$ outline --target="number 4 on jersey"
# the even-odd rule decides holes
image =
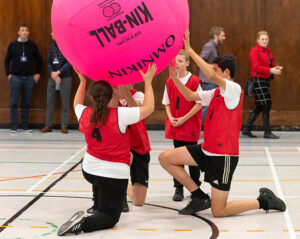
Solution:
[[[92,133],[92,138],[94,138],[98,141],[96,142],[102,142],[102,139],[99,128],[95,128]]]

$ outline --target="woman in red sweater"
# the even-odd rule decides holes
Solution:
[[[251,113],[249,117],[246,125],[242,131],[243,135],[246,135],[250,137],[257,137],[251,133],[251,127],[254,122],[262,111],[262,118],[264,130],[264,138],[278,139],[280,137],[273,134],[270,129],[269,124],[269,114],[271,107],[272,102],[269,90],[271,80],[274,78],[274,75],[280,75],[283,67],[279,66],[275,66],[273,56],[271,50],[267,47],[269,42],[269,34],[265,31],[260,31],[257,35],[257,45],[251,49],[250,54],[250,59],[252,68],[251,73],[252,80],[254,81],[254,87],[255,103],[256,107]]]

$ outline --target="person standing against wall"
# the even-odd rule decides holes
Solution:
[[[18,102],[21,94],[22,95],[21,116],[21,126],[24,131],[31,134],[32,130],[29,127],[28,123],[29,115],[29,111],[32,93],[33,86],[39,82],[42,66],[42,60],[36,44],[28,39],[29,33],[29,27],[25,24],[21,24],[18,29],[18,34],[19,36],[17,40],[12,42],[9,44],[4,64],[7,77],[8,77],[10,88],[10,109],[11,131],[12,134],[17,133],[19,120],[18,113]],[[36,74],[34,74],[33,59],[34,57],[36,61]]]
[[[270,119],[269,115],[272,103],[270,94],[269,89],[271,81],[274,79],[274,75],[280,75],[283,67],[279,66],[275,66],[273,56],[271,51],[268,47],[269,39],[269,34],[265,31],[260,31],[257,35],[257,45],[251,49],[250,54],[250,59],[252,68],[251,73],[251,77],[254,82],[254,87],[255,103],[256,107],[250,114],[247,123],[242,132],[242,134],[250,137],[255,138],[256,136],[252,134],[251,129],[252,125],[255,121],[260,113],[262,112],[262,117],[264,132],[264,138],[279,139],[279,136],[274,135],[271,131],[269,124]]]
[[[48,62],[47,64],[50,75],[48,82],[47,89],[47,110],[46,123],[45,127],[40,130],[41,133],[52,132],[52,126],[54,111],[55,104],[57,92],[59,92],[61,97],[61,107],[62,105],[61,114],[61,133],[69,133],[67,128],[68,124],[69,110],[69,104],[71,88],[72,72],[72,67],[62,54],[57,45],[53,33],[50,33],[54,41],[50,46],[48,56]]]
[[[212,64],[214,59],[219,55],[218,53],[218,49],[221,44],[223,44],[223,41],[226,39],[225,36],[224,28],[220,26],[212,26],[210,32],[210,41],[209,41],[204,45],[200,54],[200,57],[205,61],[210,64]],[[210,90],[214,89],[218,87],[214,82],[210,81],[200,69],[199,72],[199,77],[201,80],[204,90]],[[204,107],[203,110],[202,114],[202,118],[204,121],[208,107]]]

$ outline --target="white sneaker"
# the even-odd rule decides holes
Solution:
[[[12,134],[16,134],[17,132],[17,130],[11,130],[10,133]]]
[[[24,130],[26,134],[27,133],[32,133],[32,130],[30,129],[26,129],[28,130]]]

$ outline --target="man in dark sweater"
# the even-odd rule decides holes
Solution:
[[[50,75],[48,82],[47,91],[47,111],[46,124],[44,128],[40,130],[42,133],[51,132],[52,130],[52,124],[55,104],[57,92],[60,92],[62,109],[61,110],[61,133],[69,133],[67,128],[68,124],[69,110],[69,104],[71,88],[72,72],[72,67],[62,54],[57,45],[54,36],[52,32],[51,34],[54,41],[50,46],[48,56],[48,60],[47,64]]]
[[[18,103],[21,93],[22,95],[21,122],[22,129],[29,133],[32,132],[29,128],[28,124],[29,114],[29,110],[31,99],[32,91],[34,84],[39,82],[42,65],[42,60],[36,44],[28,39],[29,33],[29,29],[27,25],[24,24],[19,26],[18,32],[19,38],[9,44],[4,64],[5,64],[5,69],[10,85],[10,109],[11,129],[11,133],[17,133],[18,125]],[[34,74],[33,65],[33,57],[36,61],[36,74]]]

